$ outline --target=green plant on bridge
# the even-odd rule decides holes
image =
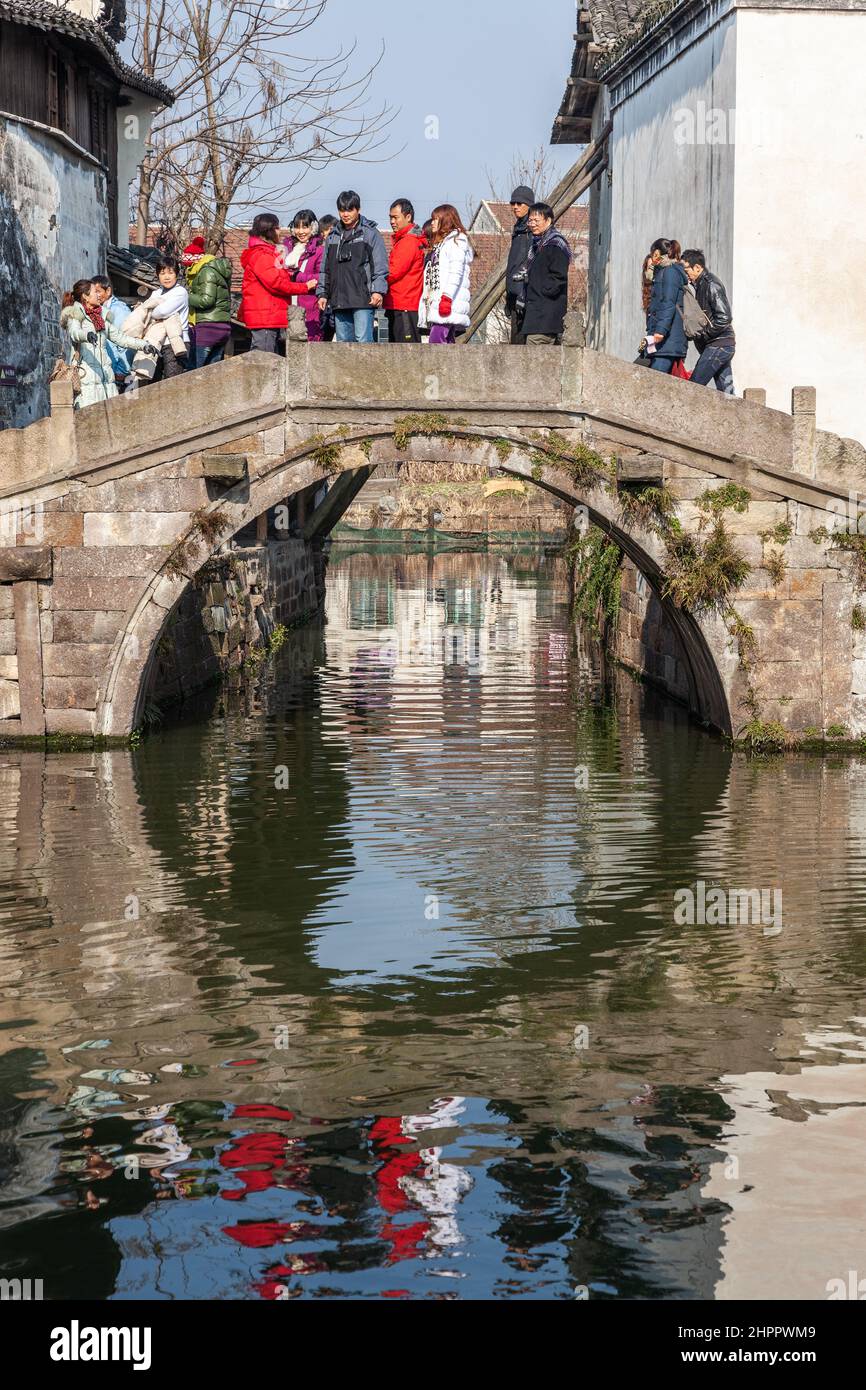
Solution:
[[[398,418],[394,423],[393,438],[397,449],[404,453],[414,437],[441,438],[449,444],[453,442],[455,437],[447,416],[442,412],[414,413]],[[454,421],[455,425],[465,423],[461,421]]]
[[[721,517],[725,511],[732,510],[740,514],[745,513],[751,501],[751,493],[746,489],[732,482],[728,482],[717,488],[704,490],[696,499],[697,510],[705,517]]]
[[[340,466],[347,428],[343,425],[335,433],[335,437],[330,437],[320,432],[312,436],[310,440],[310,456],[313,462],[326,473],[332,474],[341,471]]]
[[[787,567],[784,557],[780,551],[774,549],[763,556],[763,564],[775,585],[781,584],[784,578]]]
[[[725,617],[732,596],[742,585],[752,568],[734,545],[721,517],[716,517],[706,535],[690,535],[683,532],[668,539],[667,546],[669,565],[662,592],[677,605],[695,614],[716,612]]]
[[[598,640],[604,636],[603,629],[614,629],[618,618],[620,605],[622,553],[619,546],[595,526],[590,526],[584,536],[577,537],[566,549],[565,554],[573,579],[572,589],[574,594],[573,616],[581,619]]]
[[[629,525],[638,525],[666,542],[681,534],[682,528],[676,513],[677,501],[672,491],[665,485],[648,485],[639,491],[633,492],[622,488],[615,492],[624,521]]]
[[[175,547],[166,561],[164,567],[165,574],[173,578],[187,578],[189,569],[194,565],[199,540],[209,547],[215,544],[218,539],[231,526],[231,517],[225,509],[217,507],[211,510],[200,509],[192,514],[190,527],[185,536]]]
[[[796,748],[800,741],[795,735],[791,735],[778,721],[763,721],[754,715],[740,730],[739,739],[750,753],[760,756],[766,756],[778,753],[790,748]]]
[[[285,645],[289,635],[289,628],[281,623],[275,625],[265,645],[255,645],[250,648],[244,663],[244,669],[252,676],[257,675],[265,663],[269,662],[278,651]]]
[[[531,437],[534,447],[530,455],[531,475],[534,481],[540,482],[545,466],[552,466],[564,472],[579,487],[591,489],[602,485],[615,483],[616,473],[615,462],[604,457],[581,440],[570,441],[552,428],[545,433],[535,432]]]

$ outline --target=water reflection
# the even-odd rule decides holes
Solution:
[[[0,753],[0,1127],[2,1273],[44,1278],[47,1296],[130,1297],[824,1297],[827,1281],[857,1265],[866,1066],[863,1057],[864,782],[857,764],[806,759],[749,764],[570,640],[562,562],[521,557],[352,555],[330,562],[326,627],[296,636],[254,699],[157,735],[136,753]],[[783,889],[783,931],[738,924],[675,926],[673,893],[696,881]]]

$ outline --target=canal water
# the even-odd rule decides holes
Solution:
[[[866,782],[858,762],[793,758],[750,762],[572,638],[563,561],[534,554],[378,554],[333,550],[328,573],[326,624],[292,636],[252,695],[225,706],[219,697],[129,752],[0,752],[0,1273],[42,1279],[46,1297],[197,1299],[581,1299],[827,1298],[831,1280],[865,1269],[866,1018],[864,953]]]

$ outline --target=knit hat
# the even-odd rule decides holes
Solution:
[[[205,237],[201,235],[194,238],[183,250],[181,259],[184,265],[191,265],[204,254],[205,246]]]
[[[532,205],[535,201],[535,195],[533,190],[524,184],[516,188],[511,196],[511,203]]]

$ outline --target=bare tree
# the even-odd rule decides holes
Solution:
[[[355,45],[325,57],[307,57],[298,51],[298,40],[321,16],[329,0],[129,0],[129,31],[135,64],[146,74],[167,83],[176,93],[176,104],[157,118],[151,132],[150,152],[142,165],[135,195],[138,239],[144,242],[154,213],[176,230],[204,229],[208,250],[218,250],[232,209],[248,208],[262,197],[263,187],[278,168],[285,176],[281,197],[336,159],[373,158],[384,143],[393,112],[385,105],[369,110],[370,87],[381,56],[356,77],[351,74]]]
[[[550,157],[549,147],[543,145],[531,152],[515,152],[504,180],[486,167],[484,172],[489,184],[491,200],[509,203],[512,190],[521,185],[528,185],[535,192],[537,200],[543,201],[558,182],[560,177]]]

